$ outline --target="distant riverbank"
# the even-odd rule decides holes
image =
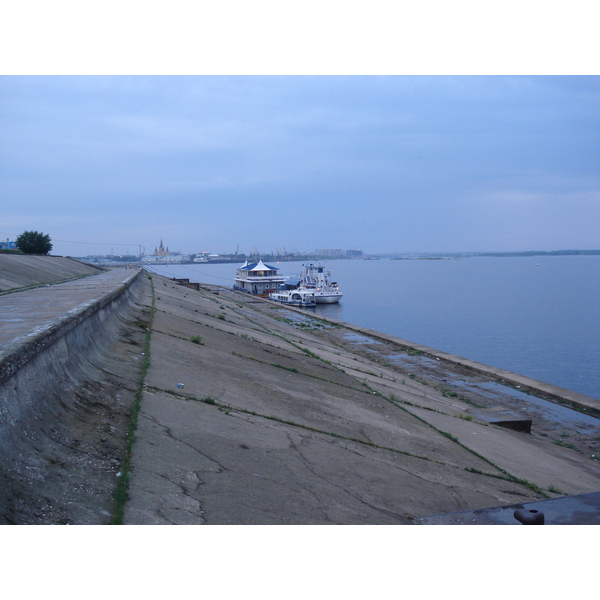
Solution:
[[[558,251],[537,251],[486,253],[393,253],[355,256],[336,256],[309,254],[301,255],[230,255],[216,256],[200,261],[186,258],[178,259],[176,254],[170,260],[157,257],[157,261],[143,262],[139,256],[132,255],[128,256],[75,257],[79,260],[85,261],[91,264],[106,266],[119,266],[127,263],[142,266],[204,265],[209,264],[241,264],[247,260],[251,261],[260,258],[264,261],[273,263],[286,262],[323,262],[335,260],[443,260],[478,257],[502,257],[506,258],[548,256],[595,256],[600,255],[600,250],[562,250]],[[183,254],[182,256],[196,256]]]

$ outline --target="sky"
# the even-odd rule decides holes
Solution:
[[[600,249],[600,78],[594,70],[595,20],[583,18],[585,6],[576,0],[578,11],[540,10],[528,0],[474,11],[472,3],[424,3],[421,8],[385,11],[387,3],[374,0],[368,13],[358,4],[308,1],[303,12],[276,10],[278,3],[228,3],[193,14],[184,12],[190,4],[175,0],[171,12],[138,12],[135,3],[108,1],[103,11],[73,12],[71,3],[39,4],[34,22],[29,1],[2,8],[0,45],[0,240],[12,239],[27,229],[50,234],[54,253],[74,256],[152,252],[162,242],[172,251],[234,253],[362,249],[365,254]]]
[[[235,252],[310,251],[319,248],[360,249],[365,253],[514,251],[600,248],[600,76],[346,76],[0,76],[0,237],[6,239],[30,229],[50,234],[56,254],[81,255],[152,251],[162,241],[171,251],[229,253]]]

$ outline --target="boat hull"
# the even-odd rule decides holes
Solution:
[[[274,298],[268,298],[271,300],[285,305],[299,307],[303,308],[308,307],[314,307],[317,302],[303,301],[282,300]]]
[[[326,304],[335,303],[339,302],[343,294],[327,295],[320,296],[317,294],[315,294],[315,299],[316,303],[321,304]]]

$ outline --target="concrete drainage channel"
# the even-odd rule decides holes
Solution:
[[[93,300],[84,302],[60,318],[3,347],[0,356],[0,523],[57,524],[99,524],[112,522],[114,507],[113,495],[118,483],[117,475],[124,455],[131,410],[139,384],[138,377],[143,361],[144,345],[151,312],[143,297],[151,287],[142,271],[136,271]]]

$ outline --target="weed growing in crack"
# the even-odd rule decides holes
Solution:
[[[145,351],[142,363],[138,386],[132,408],[131,417],[126,437],[126,442],[125,455],[121,464],[119,481],[116,489],[113,495],[114,503],[113,515],[110,524],[114,524],[118,525],[123,524],[125,505],[129,497],[129,484],[131,476],[131,461],[133,448],[144,387],[145,378],[150,366],[150,358],[152,325],[156,311],[155,304],[155,294],[154,283],[151,281],[152,297],[152,301],[149,321],[146,325]],[[153,280],[151,276],[148,276],[148,280]],[[139,326],[143,325],[139,322]]]
[[[455,414],[454,417],[464,420],[469,421],[473,421],[473,416],[471,415],[459,414]]]
[[[563,441],[558,439],[553,441],[553,443],[559,446],[575,450],[577,450],[577,448],[572,444],[563,442]]]
[[[278,363],[271,363],[271,366],[284,369],[294,373],[299,373],[299,371],[297,368],[293,367],[287,367]]]

